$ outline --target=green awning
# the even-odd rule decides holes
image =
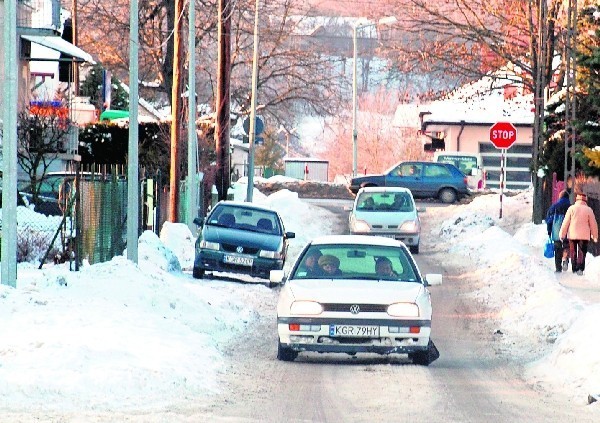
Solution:
[[[100,116],[100,121],[109,120],[119,119],[124,118],[129,118],[129,111],[125,110],[113,110],[109,109],[102,112]]]

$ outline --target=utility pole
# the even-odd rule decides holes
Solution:
[[[2,132],[3,144],[3,163],[2,194],[3,212],[1,246],[2,258],[0,266],[1,284],[16,287],[17,273],[17,221],[16,217],[17,189],[17,116],[18,84],[17,37],[16,33],[17,1],[5,1],[3,9],[4,23],[3,33],[4,51],[3,57],[4,63],[4,72],[2,76],[3,102],[2,114],[3,124]]]
[[[218,0],[218,42],[219,46],[218,55],[217,85],[215,135],[217,159],[216,185],[219,200],[225,200],[230,183],[229,155],[230,121],[230,85],[231,63],[231,15],[232,9],[230,0]]]
[[[189,87],[188,91],[189,95],[188,110],[188,162],[187,181],[188,203],[186,220],[189,228],[194,234],[197,228],[193,222],[195,218],[199,216],[198,204],[197,169],[197,144],[196,121],[197,110],[196,101],[196,82],[195,73],[196,69],[195,52],[195,21],[196,17],[195,10],[195,0],[190,0],[188,14],[188,34],[189,38],[188,45],[188,73]]]
[[[538,0],[538,15],[537,54],[534,60],[534,75],[535,79],[534,100],[534,108],[535,112],[534,116],[533,135],[533,162],[532,179],[534,190],[532,221],[537,224],[541,223],[544,217],[543,202],[543,193],[542,178],[538,175],[539,165],[539,158],[543,143],[543,135],[545,100],[546,74],[545,63],[546,65],[547,33],[548,26],[547,23],[547,0]]]
[[[130,71],[129,84],[130,88],[129,93],[129,120],[127,178],[127,258],[133,262],[138,263],[139,214],[139,159],[138,155],[139,133],[138,115],[139,95],[139,70],[138,66],[139,54],[139,11],[138,0],[130,0],[130,23],[129,46],[130,53],[129,62]]]
[[[575,198],[575,153],[576,131],[573,124],[576,117],[576,45],[575,47],[577,32],[577,0],[569,0],[568,5],[567,26],[567,30],[565,46],[566,70],[565,122],[564,157],[564,177],[565,187],[570,190],[570,197],[573,202]],[[570,178],[571,186],[568,185]]]
[[[168,219],[171,222],[178,222],[179,196],[179,185],[181,177],[180,162],[181,121],[180,119],[182,106],[182,102],[180,90],[182,79],[182,75],[181,70],[183,57],[181,44],[183,27],[181,18],[183,11],[183,0],[175,0],[174,39],[174,53],[173,78],[171,107],[172,115],[171,127],[170,176],[169,210]]]

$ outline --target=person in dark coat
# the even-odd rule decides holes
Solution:
[[[554,255],[556,272],[567,271],[569,262],[569,250],[568,241],[560,238],[560,229],[563,221],[568,209],[571,205],[568,192],[566,190],[562,190],[559,194],[559,198],[548,210],[546,216],[547,231],[548,235],[552,240],[554,244]]]

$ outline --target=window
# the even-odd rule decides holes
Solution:
[[[417,272],[403,248],[379,246],[363,245],[330,245],[311,246],[303,255],[299,265],[294,271],[290,279],[305,279],[309,278],[320,279],[355,279],[382,280],[381,275],[377,273],[376,261],[386,258],[390,263],[395,276],[383,278],[398,281],[417,281]],[[319,257],[332,256],[339,262],[339,272],[332,276],[319,271],[314,273],[308,270],[307,258],[317,249]]]
[[[452,176],[450,172],[446,167],[442,165],[431,164],[426,167],[425,171],[425,175],[426,177],[437,178],[451,178]]]

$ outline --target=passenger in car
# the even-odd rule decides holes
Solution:
[[[392,210],[399,211],[403,209],[409,209],[404,211],[410,211],[410,208],[408,204],[408,198],[401,194],[396,194],[394,198],[394,200],[392,204]]]
[[[373,210],[375,207],[375,203],[373,198],[371,197],[367,197],[361,204],[358,209]]]
[[[394,271],[391,261],[386,257],[378,257],[375,261],[375,270],[378,277],[387,278],[398,278],[398,273]]]
[[[339,269],[340,261],[338,258],[332,255],[324,255],[319,258],[318,263],[321,271],[320,275],[324,277],[341,276],[342,274],[341,270]]]
[[[318,261],[322,254],[320,251],[315,249],[316,250],[310,250],[307,254],[304,261],[304,267],[306,271],[306,274],[308,277],[317,275],[321,273],[321,270],[319,266]]]

